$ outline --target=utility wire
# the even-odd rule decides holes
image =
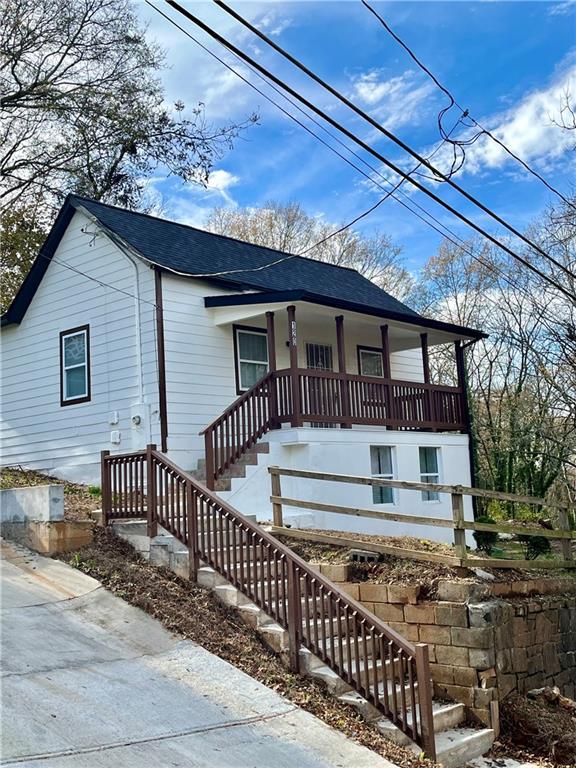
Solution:
[[[276,43],[221,0],[214,0],[215,3],[299,69],[365,120],[376,129],[429,169],[436,177],[443,180],[467,199],[539,253],[572,278],[576,276],[562,264],[544,251],[543,249],[465,190],[459,185],[432,165],[417,152],[362,110],[337,90]],[[238,51],[236,47],[216,33],[192,14],[173,0],[164,0],[170,5],[209,33],[220,38],[229,49]],[[429,190],[419,184],[419,189],[429,195]],[[280,82],[281,86],[291,92],[290,86]],[[250,59],[253,64],[261,68],[254,60]],[[393,169],[392,164],[386,161],[387,165]],[[239,52],[243,58],[248,55]],[[267,76],[274,78],[268,71]],[[322,115],[324,119],[328,119],[326,115]],[[411,183],[418,185],[413,179]],[[441,204],[448,207],[442,200]],[[436,196],[437,202],[441,199]],[[451,209],[454,214],[456,209]]]
[[[439,126],[442,134],[441,117],[454,105],[480,129],[480,133],[463,143],[467,145],[475,142],[482,134],[486,135],[496,143],[511,157],[519,163],[530,173],[539,180],[551,191],[576,211],[576,205],[568,198],[552,185],[539,173],[515,153],[490,131],[469,114],[469,110],[463,108],[452,94],[437,78],[427,66],[423,63],[409,46],[398,35],[378,12],[365,0],[361,0],[364,6],[372,13],[385,29],[406,52],[417,65],[450,100],[450,104],[440,113]]]
[[[433,230],[453,244],[494,275],[501,278],[513,289],[519,291],[530,300],[532,297],[527,290],[516,283],[503,271],[494,265],[483,260],[472,251],[467,242],[445,224],[441,222],[421,205],[399,189],[404,179],[395,185],[374,166],[307,112],[298,104],[251,66],[247,65],[267,86],[272,88],[285,100],[382,179],[387,185],[392,186],[391,196],[400,204]],[[271,103],[349,165],[384,192],[385,187],[299,120],[290,112],[285,109],[206,46],[174,20],[150,2],[146,0],[149,5],[207,53]],[[354,220],[356,221],[369,213],[389,196],[388,195]],[[485,295],[485,297],[493,306],[499,307],[498,302]],[[270,266],[295,256],[289,255],[266,266]],[[395,194],[396,190],[410,203],[404,202]],[[233,54],[238,61],[244,63],[238,55]],[[197,277],[210,277],[209,272]],[[415,206],[425,215],[421,214],[411,206]],[[441,143],[432,155],[441,148]],[[250,271],[248,268],[240,271]],[[452,130],[456,128],[457,122]]]
[[[352,132],[269,71],[208,26],[173,0],[164,0],[170,5],[221,44],[239,56],[244,61],[255,67],[273,81],[335,128],[364,149],[397,174],[407,180],[425,194],[507,253],[568,297],[572,303],[576,301],[576,296],[553,279],[514,251],[438,196],[411,177],[365,142],[360,139]]]

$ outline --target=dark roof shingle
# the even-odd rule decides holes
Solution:
[[[386,311],[418,317],[417,313],[391,296],[354,270],[337,266],[298,256],[283,260],[288,254],[261,246],[248,243],[174,222],[107,205],[77,196],[71,196],[72,205],[84,207],[106,227],[127,242],[146,259],[167,269],[188,275],[207,275],[220,272],[234,272],[212,278],[234,285],[269,291],[311,290],[315,293],[331,298],[351,301]]]

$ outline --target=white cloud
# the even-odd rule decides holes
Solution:
[[[576,65],[571,63],[559,71],[547,86],[524,94],[515,105],[503,112],[482,118],[476,117],[480,123],[516,155],[537,169],[544,170],[557,164],[574,147],[574,137],[572,132],[560,129],[554,122],[561,122],[560,109],[567,94],[576,94]],[[488,136],[481,136],[474,144],[466,148],[466,159],[463,172],[474,174],[497,169],[509,170],[513,167],[516,172],[522,169],[507,152]],[[449,168],[452,157],[451,147],[446,146],[434,157],[434,165],[445,171]],[[478,129],[470,129],[469,135],[476,133]],[[431,148],[422,153],[428,155]]]
[[[277,12],[272,10],[264,14],[258,21],[255,26],[263,32],[273,37],[281,35],[283,31],[292,25],[293,21],[289,17],[279,18]]]
[[[432,85],[416,72],[412,70],[408,70],[397,76],[386,78],[381,70],[373,69],[352,79],[353,95],[358,100],[371,109],[371,115],[381,121],[387,129],[397,128],[407,124],[415,124],[421,122],[424,112],[428,112],[430,98],[434,89]]]
[[[576,8],[576,3],[572,0],[566,0],[563,2],[561,2],[551,5],[547,13],[552,16],[562,16],[567,15],[573,12]]]
[[[234,186],[240,181],[239,177],[223,169],[217,169],[210,173],[207,188],[209,190],[213,190],[225,195],[230,187]]]

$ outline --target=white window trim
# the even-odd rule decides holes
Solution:
[[[396,451],[394,446],[370,445],[370,453],[373,448],[389,448],[392,467],[392,474],[389,473],[385,474],[371,474],[372,477],[390,480],[396,479],[396,474],[397,470],[396,465]],[[392,501],[388,502],[378,502],[372,501],[373,504],[379,507],[392,507],[397,505],[397,498],[396,489],[391,488],[392,496]],[[372,486],[372,497],[374,494],[374,490],[377,486]],[[379,486],[383,487],[387,486]]]
[[[255,330],[237,327],[234,329],[236,337],[235,340],[236,365],[238,388],[240,392],[247,392],[251,387],[243,387],[241,363],[246,363],[256,365],[266,365],[267,370],[269,370],[269,364],[268,347],[266,344],[266,361],[243,358],[240,355],[240,348],[239,335],[244,334],[256,336],[264,336],[267,340],[267,333],[266,329],[259,330],[253,329]]]
[[[90,396],[89,385],[89,362],[88,357],[89,353],[88,332],[87,328],[80,330],[76,330],[61,336],[61,362],[62,392],[62,402],[67,403],[71,403],[80,400],[84,400]],[[66,365],[65,358],[65,344],[67,339],[72,338],[78,336],[83,336],[84,340],[84,362],[71,365]],[[82,394],[78,394],[71,396],[67,396],[67,372],[79,368],[84,368],[84,389]]]

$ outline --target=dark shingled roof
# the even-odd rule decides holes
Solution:
[[[71,203],[84,207],[107,228],[119,236],[147,259],[156,264],[179,273],[195,275],[233,270],[252,270],[265,266],[261,271],[242,271],[218,277],[228,285],[268,291],[287,291],[297,289],[307,289],[330,298],[352,301],[386,311],[418,317],[417,313],[385,292],[354,270],[327,264],[297,255],[273,265],[289,254],[198,229],[193,227],[103,204],[85,198],[71,196]]]
[[[392,319],[475,338],[486,336],[481,332],[423,317],[379,288],[354,270],[288,254],[174,222],[100,203],[77,195],[68,195],[55,223],[29,273],[12,303],[1,319],[2,327],[21,322],[45,273],[62,237],[76,210],[83,209],[96,219],[112,238],[118,238],[145,259],[159,267],[185,275],[197,275],[208,281],[228,288],[236,295],[206,298],[207,305],[214,306],[229,303],[243,303],[251,297],[238,292],[247,289],[259,291],[258,298],[268,301],[299,299]]]

